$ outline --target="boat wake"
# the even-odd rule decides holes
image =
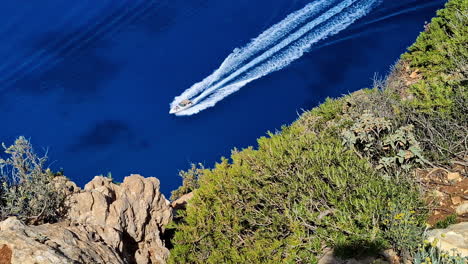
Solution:
[[[200,82],[196,83],[174,99],[170,106],[172,110],[177,107],[180,102],[187,99],[191,101],[193,106],[175,113],[177,115],[192,115],[213,106],[220,101],[252,81],[267,75],[272,72],[280,70],[299,58],[316,43],[345,29],[358,19],[366,15],[381,0],[316,0],[303,8],[288,15],[285,19],[269,28],[242,48],[237,48],[228,56],[217,70]]]

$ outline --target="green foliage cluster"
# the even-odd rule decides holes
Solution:
[[[435,228],[440,229],[444,229],[451,225],[456,223],[457,217],[457,215],[456,214],[453,214],[449,215],[445,218],[441,220],[440,220],[435,224]]]
[[[454,96],[467,98],[468,70],[467,64],[468,56],[468,2],[465,0],[452,0],[447,3],[445,8],[439,11],[436,16],[426,28],[426,31],[422,33],[414,44],[409,48],[409,52],[402,56],[403,60],[408,62],[413,70],[418,70],[423,77],[417,82],[410,87],[410,92],[414,95],[414,99],[410,101],[411,105],[417,108],[421,111],[428,112],[438,111],[449,112],[454,105]]]
[[[259,140],[259,150],[248,149],[233,153],[231,163],[224,159],[211,170],[204,170],[198,182],[200,187],[196,190],[194,198],[190,202],[182,222],[177,226],[178,230],[173,241],[172,263],[315,263],[324,246],[336,247],[341,254],[363,254],[379,250],[397,242],[393,237],[386,237],[383,231],[386,227],[384,221],[389,202],[400,204],[402,212],[415,210],[421,206],[417,190],[408,187],[402,188],[394,181],[382,179],[366,160],[360,158],[343,146],[339,140],[328,133],[311,134],[305,126],[296,124],[283,128],[282,133],[272,134]],[[418,229],[423,221],[415,221],[412,225]]]
[[[194,164],[191,164],[191,168],[187,171],[183,171],[183,170],[179,172],[179,176],[183,179],[182,185],[176,190],[172,191],[171,196],[171,200],[174,201],[181,197],[182,196],[191,192],[199,187],[198,178],[199,180],[200,175],[202,175],[204,168],[203,164],[199,163],[198,165]]]
[[[324,247],[333,247],[338,254],[347,256],[371,253],[390,246],[407,255],[415,251],[423,237],[426,217],[420,191],[409,170],[415,167],[447,163],[454,158],[463,160],[468,154],[468,114],[468,98],[466,90],[467,64],[466,0],[450,0],[446,7],[412,46],[386,80],[376,80],[373,89],[365,89],[338,99],[327,99],[322,105],[304,113],[293,125],[283,127],[281,131],[258,140],[258,150],[251,148],[233,152],[230,160],[224,159],[213,169],[193,168],[181,174],[184,180],[183,186],[173,194],[173,199],[194,190],[194,197],[176,225],[176,233],[172,242],[171,263],[316,263]],[[418,70],[418,81],[405,91],[393,88],[405,85],[407,76],[400,74],[407,64],[413,71]]]
[[[425,229],[425,226],[421,224],[425,220],[424,216],[413,210],[408,210],[406,204],[399,204],[397,199],[388,203],[383,218],[383,229],[384,237],[391,241],[392,247],[405,256],[416,250],[422,239],[422,235]],[[408,188],[408,187],[400,184],[399,188]],[[408,193],[404,191],[400,193]]]
[[[56,189],[53,179],[55,176],[52,172],[44,167],[46,161],[46,157],[40,157],[36,155],[29,141],[22,136],[15,140],[14,144],[8,147],[4,143],[2,145],[8,157],[7,159],[0,159],[0,181],[1,185],[0,192],[0,217],[2,220],[9,216],[16,216],[20,219],[26,222],[33,223],[51,222],[56,221],[60,217],[64,198],[63,194]]]

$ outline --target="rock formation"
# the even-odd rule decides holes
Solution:
[[[459,253],[464,257],[468,257],[468,222],[464,222],[458,224],[452,225],[445,229],[435,229],[428,232],[428,240],[432,242],[437,239],[437,246],[444,251],[454,254],[453,253],[452,249],[455,249],[457,253]]]
[[[139,175],[130,175],[119,186],[110,179],[103,177],[96,177],[86,185],[82,191],[67,183],[69,195],[67,202],[69,209],[66,220],[59,223],[36,226],[26,226],[15,218],[9,218],[0,224],[0,259],[10,258],[12,263],[139,263],[148,264],[152,263],[161,264],[166,262],[169,252],[161,238],[164,228],[172,219],[172,209],[169,202],[159,190],[159,181],[155,178],[145,178]]]
[[[107,245],[102,238],[92,230],[88,230],[85,226],[70,226],[66,223],[52,224],[46,224],[38,226],[26,226],[14,217],[12,217],[0,223],[0,243],[2,251],[9,252],[8,258],[2,257],[2,264],[11,263],[15,264],[56,263],[113,263],[117,264],[124,263],[117,251]]]

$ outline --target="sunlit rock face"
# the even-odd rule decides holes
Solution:
[[[122,184],[113,183],[111,179],[104,177],[96,177],[85,186],[84,190],[78,190],[70,194],[67,201],[69,211],[65,221],[54,224],[46,224],[38,226],[26,226],[15,218],[10,218],[0,223],[0,247],[5,254],[6,263],[65,263],[154,263],[161,264],[165,263],[169,255],[169,251],[161,238],[165,226],[172,220],[172,210],[169,202],[159,190],[159,181],[155,178],[145,178],[139,175],[132,175],[125,178]]]
[[[462,257],[468,257],[468,222],[463,222],[458,224],[452,225],[445,229],[435,229],[428,232],[428,240],[432,242],[435,241],[437,246],[442,250],[452,254],[460,253]]]

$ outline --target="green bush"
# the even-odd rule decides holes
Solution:
[[[46,170],[44,166],[47,159],[36,155],[29,141],[22,136],[15,140],[14,144],[8,147],[4,144],[2,144],[8,157],[7,159],[0,159],[0,175],[1,187],[0,204],[1,202],[0,217],[2,220],[9,216],[15,216],[24,221],[31,223],[39,223],[56,221],[60,217],[64,198],[63,194],[56,189],[53,180],[55,176],[50,170]]]
[[[419,189],[409,171],[416,166],[430,166],[447,163],[454,158],[463,160],[468,155],[466,137],[468,132],[467,55],[467,0],[451,0],[431,23],[400,61],[386,80],[375,80],[374,89],[365,89],[338,99],[328,99],[318,107],[304,113],[296,122],[279,132],[260,139],[258,150],[252,148],[233,152],[230,160],[224,159],[213,169],[191,169],[184,177],[184,184],[174,197],[194,190],[194,196],[176,227],[170,263],[315,263],[325,247],[333,247],[338,254],[349,256],[371,253],[390,246],[407,256],[415,251],[424,231],[426,214]],[[408,76],[413,72],[417,72],[416,78]]]
[[[403,63],[408,62],[412,70],[418,70],[423,78],[410,87],[410,92],[414,95],[414,99],[410,101],[410,105],[423,112],[431,113],[435,111],[440,112],[450,112],[453,106],[453,96],[455,95],[467,97],[468,65],[467,67],[468,53],[468,16],[466,15],[468,11],[468,5],[466,0],[452,0],[447,3],[445,8],[437,12],[437,17],[433,18],[426,31],[421,34],[413,45],[409,48],[407,53],[402,56]]]
[[[405,210],[410,211],[420,207],[417,190],[411,188],[403,189],[391,180],[384,180],[369,165],[367,161],[358,157],[344,148],[339,140],[324,133],[319,134],[309,133],[307,127],[296,125],[283,128],[282,132],[259,140],[259,150],[250,148],[232,154],[232,164],[225,159],[212,170],[204,170],[199,180],[199,187],[187,208],[182,222],[178,224],[173,242],[175,246],[171,253],[171,263],[315,263],[324,246],[338,247],[343,255],[353,250],[355,254],[363,254],[382,249],[395,242],[383,235],[385,211],[389,202],[396,202]],[[415,222],[414,226],[421,226],[421,222]]]
[[[171,192],[171,200],[174,201],[181,197],[182,196],[191,192],[199,187],[198,180],[200,176],[204,170],[204,166],[200,163],[198,165],[192,164],[191,163],[191,168],[187,171],[181,171],[180,170],[179,175],[183,180],[182,184],[178,189]]]
[[[451,225],[456,223],[457,219],[457,215],[456,214],[452,214],[450,215],[449,215],[445,218],[443,220],[439,220],[435,225],[435,228],[440,229],[444,229],[450,226]]]

